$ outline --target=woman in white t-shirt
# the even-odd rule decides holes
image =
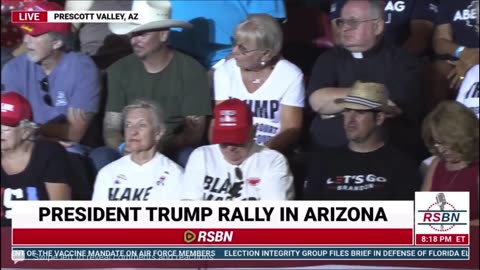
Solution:
[[[181,178],[183,174],[183,169],[173,161],[157,151],[157,146],[165,130],[164,124],[163,115],[158,105],[152,101],[140,100],[130,105],[126,106],[123,111],[124,119],[124,134],[126,146],[131,150],[130,154],[123,157],[118,160],[111,163],[101,169],[98,173],[94,187],[93,200],[117,200],[140,201],[176,200],[180,198],[179,186]]]
[[[281,27],[276,19],[266,14],[254,14],[238,25],[234,32],[232,59],[227,61],[214,72],[214,89],[216,103],[232,98],[236,98],[245,101],[250,107],[254,117],[254,123],[258,127],[254,138],[257,143],[282,152],[291,149],[299,139],[303,120],[303,112],[305,93],[303,81],[303,74],[299,68],[290,62],[282,58],[280,54],[282,48],[283,38]]]

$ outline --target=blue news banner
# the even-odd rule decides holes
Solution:
[[[339,260],[459,260],[469,260],[469,247],[377,247],[373,248],[367,247],[288,247],[282,248],[260,247],[194,247],[190,248],[158,247],[62,247],[58,248],[38,247],[12,247],[12,260],[16,261],[25,260]]]

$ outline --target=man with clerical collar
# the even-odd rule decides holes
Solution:
[[[311,142],[314,146],[323,148],[336,147],[346,144],[347,140],[342,125],[342,108],[335,103],[335,99],[344,98],[349,92],[355,81],[360,80],[385,84],[389,90],[389,105],[395,105],[400,109],[397,113],[390,116],[386,123],[388,134],[385,138],[399,148],[405,150],[419,159],[423,157],[423,152],[418,150],[422,144],[419,131],[420,115],[422,104],[421,84],[418,61],[402,49],[388,46],[383,43],[383,37],[385,25],[382,1],[364,0],[359,1],[349,1],[344,5],[339,18],[335,20],[339,30],[342,47],[338,47],[331,49],[320,56],[315,63],[307,90],[310,106],[316,114],[310,129]]]

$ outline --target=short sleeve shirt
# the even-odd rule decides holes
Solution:
[[[180,198],[180,182],[182,178],[183,170],[181,167],[160,153],[156,153],[152,160],[144,164],[140,165],[132,161],[131,155],[125,156],[101,169],[96,178],[92,200],[109,201],[123,200],[132,201],[149,201],[176,200]]]
[[[294,194],[293,189],[293,178],[290,172],[287,161],[283,155],[276,151],[255,144],[252,148],[249,156],[242,164],[235,166],[227,162],[224,158],[220,150],[220,146],[217,144],[197,148],[190,156],[185,171],[183,182],[184,191],[182,197],[183,199],[196,200],[209,200],[222,201],[229,198],[233,200],[288,200],[293,199]],[[241,173],[235,171],[239,169]]]
[[[50,75],[46,75],[43,70],[38,64],[31,62],[26,54],[21,55],[9,61],[2,70],[2,86],[5,91],[15,91],[27,98],[31,104],[35,123],[44,124],[48,122],[66,121],[67,111],[69,107],[81,109],[90,112],[97,112],[100,99],[99,85],[97,68],[91,58],[84,54],[75,52],[64,53],[62,58]],[[50,96],[51,102],[50,104],[45,101],[46,95]],[[43,79],[47,81],[48,87],[42,86]]]
[[[258,144],[264,144],[280,132],[281,126],[281,105],[299,107],[304,108],[305,92],[303,82],[303,74],[300,69],[290,62],[286,60],[280,60],[275,66],[272,72],[265,82],[255,92],[251,93],[245,87],[240,69],[237,65],[235,59],[231,59],[215,71],[214,80],[215,101],[220,101],[232,98],[236,98],[245,101],[250,107],[254,118],[254,122],[257,126],[257,130],[255,139]]]
[[[479,48],[479,38],[475,28],[476,19],[478,15],[475,6],[475,2],[478,6],[478,1],[466,0],[457,0],[453,1],[447,0],[440,0],[439,11],[436,23],[437,25],[450,24],[452,29],[453,37],[453,41],[458,44],[470,48]]]
[[[413,200],[415,191],[418,190],[421,182],[419,172],[415,162],[390,146],[386,145],[372,152],[366,153],[360,153],[352,151],[347,147],[342,147],[320,152],[313,153],[308,163],[308,169],[305,192],[306,199],[313,200]]]
[[[108,96],[107,100],[106,111],[115,112],[122,112],[123,108],[137,99],[143,98],[152,99],[159,103],[165,114],[168,134],[175,133],[177,129],[182,126],[185,116],[194,115],[198,115],[202,116],[211,115],[211,92],[208,84],[206,70],[197,62],[192,58],[182,53],[175,51],[172,60],[163,71],[153,74],[147,72],[139,58],[133,54],[121,59],[108,68]]]
[[[52,142],[36,141],[33,148],[31,158],[27,166],[24,171],[17,174],[7,174],[2,167],[1,176],[1,182],[2,208],[1,212],[2,216],[2,226],[10,226],[11,222],[11,210],[10,202],[17,200],[26,200],[30,201],[45,200],[49,199],[46,189],[45,183],[68,183],[70,179],[68,169],[67,154],[65,150],[61,145]]]

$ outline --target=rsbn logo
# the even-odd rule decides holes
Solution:
[[[449,231],[457,225],[467,225],[467,223],[461,221],[461,215],[467,214],[467,210],[456,209],[454,205],[448,202],[446,198],[444,193],[438,193],[435,197],[435,202],[430,205],[426,210],[418,210],[418,212],[423,213],[422,216],[423,217],[418,224],[419,225],[429,226],[434,230],[442,232]]]

